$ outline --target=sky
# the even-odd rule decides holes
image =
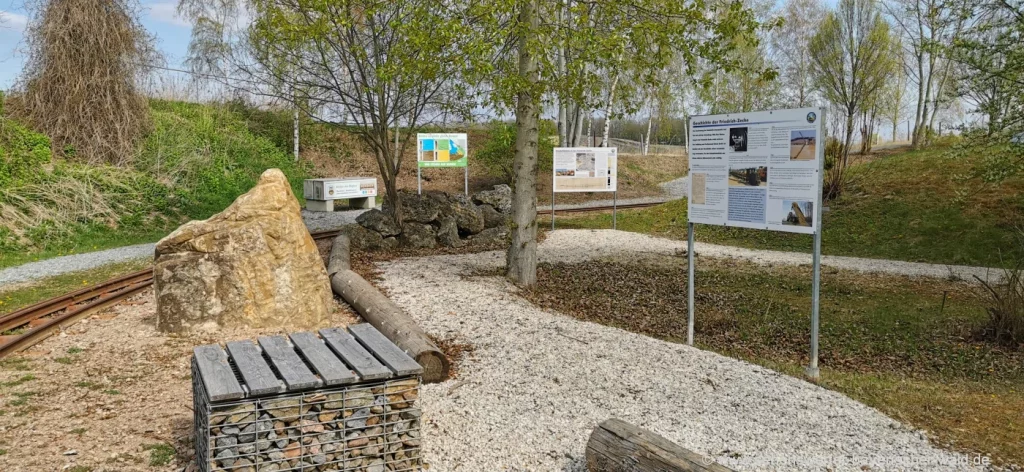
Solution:
[[[141,0],[141,23],[156,39],[158,48],[163,52],[168,67],[179,67],[186,56],[191,33],[191,24],[176,15],[177,0]],[[24,0],[0,0],[0,90],[10,89],[20,73],[24,62],[24,50],[23,33],[28,21],[28,13],[24,6]]]

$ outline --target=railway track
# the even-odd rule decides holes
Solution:
[[[4,315],[0,315],[0,358],[25,349],[58,332],[63,328],[99,311],[114,305],[144,290],[153,284],[153,276],[152,269],[145,269],[122,276],[85,288],[36,303]],[[612,206],[598,206],[555,210],[557,214],[612,210]],[[340,230],[311,233],[315,240],[331,239],[340,234]],[[619,209],[641,208],[653,206],[660,203],[643,203],[639,204],[617,205]],[[542,215],[552,213],[549,209],[537,211]]]

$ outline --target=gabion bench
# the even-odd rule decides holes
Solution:
[[[422,367],[368,323],[338,328],[279,336],[259,337],[258,342],[244,341],[227,342],[226,351],[218,344],[195,347],[192,365],[196,457],[199,470],[240,472],[341,471],[377,472],[421,470],[420,443],[420,410],[417,404]]]

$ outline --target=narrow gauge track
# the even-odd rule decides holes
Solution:
[[[152,269],[145,269],[122,276],[85,288],[36,303],[4,315],[0,315],[0,333],[11,333],[6,335],[0,334],[0,358],[25,349],[60,331],[60,329],[101,310],[114,305],[140,292],[153,284],[153,276]],[[612,210],[613,206],[596,206],[555,210],[557,214]],[[316,240],[330,239],[340,234],[340,230],[330,230],[310,234]],[[642,208],[657,205],[664,202],[641,203],[618,205],[619,209]],[[538,214],[551,214],[551,210],[538,210]]]

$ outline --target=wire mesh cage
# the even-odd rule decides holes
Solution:
[[[217,344],[195,347],[192,362],[195,446],[198,469],[205,472],[282,472],[286,471],[393,472],[421,470],[421,411],[418,404],[422,367],[368,324],[320,330],[318,335],[311,333],[259,337],[258,343],[239,341],[228,342],[226,350]]]
[[[417,404],[420,380],[417,376],[336,388],[312,390],[306,392],[224,402],[210,402],[201,381],[194,381],[196,448],[197,462],[201,471],[273,472],[292,471],[345,471],[375,472],[420,470],[420,410]],[[193,360],[193,379],[198,379],[196,364]]]

